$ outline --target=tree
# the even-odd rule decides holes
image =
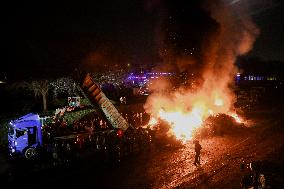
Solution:
[[[53,87],[54,98],[56,98],[58,94],[64,93],[70,96],[74,95],[76,87],[74,80],[68,77],[61,77],[54,81],[49,84]]]
[[[50,81],[46,79],[42,79],[44,80],[35,80],[15,82],[13,83],[9,86],[6,88],[10,91],[21,91],[21,94],[25,94],[24,90],[28,91],[32,91],[35,97],[41,96],[42,98],[43,107],[43,111],[47,111],[47,99],[50,87]]]
[[[50,82],[47,80],[36,80],[29,82],[25,82],[25,86],[26,85],[28,89],[32,90],[34,92],[34,96],[36,97],[38,96],[42,96],[43,108],[44,113],[46,110],[47,112],[47,97],[49,90],[50,86]]]

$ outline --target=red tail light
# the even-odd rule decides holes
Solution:
[[[122,130],[118,130],[116,134],[120,139],[123,135],[123,131]]]

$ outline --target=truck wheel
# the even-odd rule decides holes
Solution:
[[[36,155],[36,150],[34,148],[30,147],[26,149],[24,155],[26,159],[29,159]]]

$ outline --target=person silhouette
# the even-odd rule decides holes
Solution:
[[[196,140],[194,141],[195,147],[195,158],[194,165],[201,165],[200,162],[200,153],[202,148],[198,140]]]

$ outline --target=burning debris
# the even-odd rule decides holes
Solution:
[[[208,117],[204,122],[202,129],[201,127],[198,134],[202,136],[202,137],[211,136],[222,136],[225,134],[232,134],[239,130],[244,128],[245,126],[243,122],[240,122],[240,119],[227,114],[216,114],[218,115],[213,115]]]
[[[160,119],[151,118],[147,126],[151,129],[156,131],[157,135],[161,138],[166,136],[173,141],[173,139],[179,142],[184,144],[189,141],[195,138],[204,138],[214,136],[222,136],[225,134],[232,134],[246,127],[245,125],[239,117],[235,114],[230,114],[232,115],[222,113],[209,115],[206,119],[202,120],[197,112],[193,112],[185,114],[178,112],[162,112]]]

